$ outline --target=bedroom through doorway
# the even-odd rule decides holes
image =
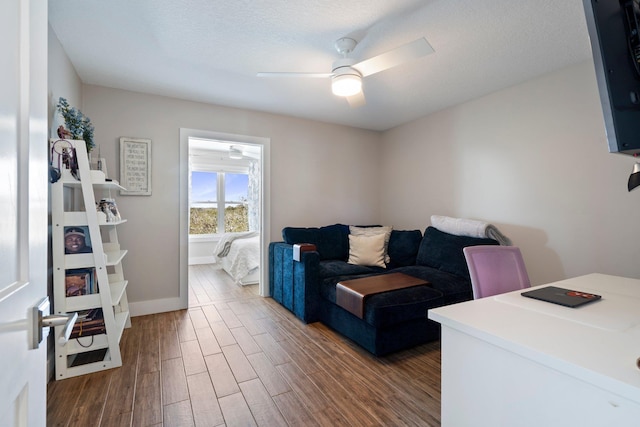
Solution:
[[[266,198],[266,188],[265,152],[268,156],[268,139],[203,131],[181,129],[181,258],[181,296],[189,301],[188,306],[204,303],[211,297],[195,291],[191,284],[198,282],[192,276],[195,272],[217,271],[210,278],[211,283],[219,282],[222,277],[226,283],[257,288],[258,295],[266,295],[268,288],[265,281],[266,244],[269,240],[264,231]],[[193,268],[200,265],[207,268]]]

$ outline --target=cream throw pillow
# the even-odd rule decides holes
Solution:
[[[355,235],[349,234],[349,256],[348,263],[357,265],[370,266],[376,266],[386,268],[384,257],[385,234],[363,235]]]
[[[392,229],[392,226],[366,227],[349,226],[350,234],[353,235],[365,235],[369,236],[373,235],[382,234],[385,236],[384,249],[384,262],[388,264],[390,262],[390,258],[388,254],[388,245]]]

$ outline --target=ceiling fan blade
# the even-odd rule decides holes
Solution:
[[[258,72],[256,77],[295,77],[318,78],[328,78],[334,75],[331,73],[311,73],[289,72]]]
[[[402,64],[411,60],[416,59],[434,52],[434,50],[424,37],[414,41],[353,65],[353,68],[357,69],[363,77],[377,73]]]
[[[365,105],[366,103],[365,97],[363,92],[361,90],[360,92],[354,95],[347,97],[346,96],[347,101],[352,108],[357,108]]]

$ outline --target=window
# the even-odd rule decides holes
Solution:
[[[235,173],[216,171],[193,170],[191,174],[190,207],[189,235],[195,235],[249,231],[247,206],[249,179],[247,173]]]
[[[223,218],[221,223],[224,223],[224,232],[236,232],[249,231],[248,214],[248,182],[249,184],[248,174],[228,173],[224,173],[223,179],[225,191]]]

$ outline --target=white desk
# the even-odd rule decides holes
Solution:
[[[640,280],[597,274],[593,274],[548,284],[602,295],[603,299],[574,309],[520,296],[520,291],[429,310],[428,317],[442,324],[442,427],[485,426],[489,427],[550,426],[609,427],[640,426],[640,369],[635,365],[640,353]]]

